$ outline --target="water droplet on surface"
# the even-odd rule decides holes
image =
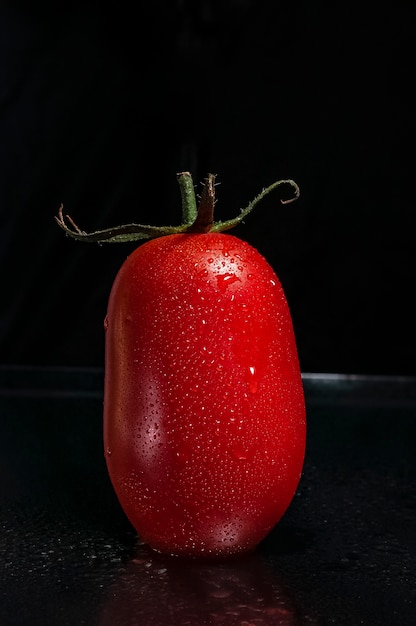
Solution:
[[[231,590],[223,589],[218,589],[208,593],[211,597],[220,599],[229,597],[233,594]]]
[[[109,323],[108,319],[108,315],[106,315],[104,321],[103,326],[104,324],[104,330],[107,330],[108,328]]]

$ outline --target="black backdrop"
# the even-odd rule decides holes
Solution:
[[[175,172],[190,169],[197,184],[211,170],[219,176],[217,218],[231,217],[265,186],[279,178],[294,178],[302,188],[300,200],[282,207],[276,194],[267,198],[234,234],[246,239],[265,255],[281,279],[291,308],[303,371],[416,375],[413,291],[415,282],[412,178],[414,111],[412,106],[414,10],[407,2],[355,8],[346,3],[336,8],[323,2],[284,3],[256,0],[157,0],[137,6],[123,1],[105,7],[99,2],[10,2],[0,2],[0,274],[1,281],[0,362],[11,364],[103,365],[103,322],[109,290],[118,268],[135,244],[97,245],[76,242],[65,237],[53,220],[60,202],[85,231],[133,221],[158,224],[180,222],[180,195]]]

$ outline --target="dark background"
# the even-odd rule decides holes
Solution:
[[[297,203],[281,206],[278,193],[272,194],[233,232],[259,249],[278,273],[291,307],[302,371],[416,375],[415,314],[413,295],[415,285],[413,159],[414,110],[410,98],[414,81],[413,43],[416,11],[409,3],[389,2],[375,6],[303,2],[283,3],[259,0],[156,0],[138,5],[120,1],[105,7],[99,2],[0,2],[0,363],[42,365],[103,365],[103,321],[109,292],[117,270],[136,244],[91,245],[66,238],[53,219],[61,202],[83,230],[94,230],[132,221],[159,224],[180,222],[180,195],[175,174],[190,169],[197,184],[210,170],[218,175],[217,219],[231,217],[264,187],[281,178],[294,178],[302,190]]]

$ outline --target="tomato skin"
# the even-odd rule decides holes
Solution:
[[[149,241],[136,249],[126,260],[115,279],[110,295],[106,320],[105,386],[104,405],[104,450],[110,478],[121,505],[141,539],[160,552],[188,556],[218,556],[252,551],[280,519],[290,504],[300,480],[305,450],[306,425],[303,389],[291,317],[282,287],[272,268],[253,247],[232,235],[220,233],[170,235]]]

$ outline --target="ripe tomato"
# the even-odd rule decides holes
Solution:
[[[280,283],[273,270],[256,250],[235,236],[220,233],[170,235],[145,243],[130,255],[117,276],[110,295],[106,325],[106,363],[104,419],[104,442],[109,473],[122,507],[142,539],[159,551],[187,555],[236,553],[254,548],[283,515],[293,497],[301,475],[305,444],[305,413],[301,378],[289,309]]]
[[[304,395],[292,321],[283,289],[274,271],[257,250],[235,236],[212,231],[210,224],[206,232],[185,232],[156,237],[137,248],[122,265],[111,289],[105,326],[106,330],[104,417],[104,448],[109,475],[121,505],[142,540],[158,551],[175,555],[198,556],[229,555],[253,550],[283,516],[297,489],[304,461],[306,429]],[[77,228],[69,233],[81,238],[87,235]]]

